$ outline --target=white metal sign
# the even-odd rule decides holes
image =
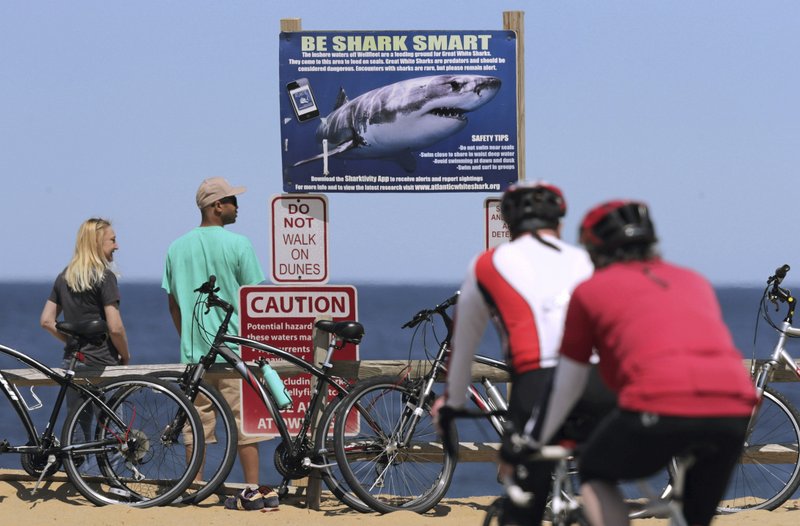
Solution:
[[[323,195],[286,195],[273,196],[271,202],[272,232],[272,258],[271,279],[276,284],[299,283],[327,283],[329,278],[328,263],[328,208],[327,197]]]
[[[485,231],[485,249],[493,248],[510,239],[510,233],[502,217],[500,208],[501,198],[485,198],[484,205]]]

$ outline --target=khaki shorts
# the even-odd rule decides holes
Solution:
[[[238,432],[238,445],[247,445],[267,440],[270,437],[258,436],[245,436],[241,431],[240,401],[241,397],[241,379],[235,378],[205,378],[206,382],[219,390],[230,407],[234,415]],[[199,394],[194,404],[200,416],[204,429],[205,443],[217,443],[215,434],[216,418],[212,403],[205,396]],[[192,443],[191,435],[184,433],[184,442],[188,445]]]

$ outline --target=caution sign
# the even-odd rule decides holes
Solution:
[[[315,319],[324,317],[336,321],[357,320],[357,302],[356,289],[351,286],[274,286],[255,285],[240,288],[240,331],[242,336],[279,348],[312,364],[314,349],[312,334]],[[278,432],[271,417],[254,391],[243,387],[241,405],[242,427],[241,432],[246,435],[277,436]],[[298,432],[308,409],[311,391],[311,374],[304,374],[284,379],[284,383],[293,401],[292,405],[281,413],[291,433]],[[250,362],[262,357],[272,361],[278,357],[249,347],[242,347],[241,354],[244,360]],[[348,344],[334,354],[333,360],[358,360],[358,346]],[[333,396],[333,391],[328,391],[329,398]]]
[[[328,283],[328,214],[327,197],[323,195],[275,195],[271,201],[272,233],[272,258],[271,279],[276,284],[302,283]]]
[[[501,198],[486,198],[484,202],[485,245],[486,250],[493,248],[510,239],[510,233],[502,217],[500,205],[501,203]]]

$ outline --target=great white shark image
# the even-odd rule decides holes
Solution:
[[[494,98],[501,86],[500,79],[488,76],[470,75],[439,75],[408,79],[375,89],[350,100],[341,88],[334,109],[320,124],[316,132],[316,141],[321,144],[325,138],[328,144],[328,155],[349,159],[385,159],[397,162],[409,173],[416,169],[416,159],[411,152],[424,149],[462,130],[468,123],[466,114],[481,107]],[[295,166],[322,159],[324,152],[311,158],[297,162]]]

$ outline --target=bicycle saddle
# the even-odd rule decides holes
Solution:
[[[348,321],[336,322],[329,320],[320,320],[315,323],[315,327],[323,331],[331,333],[345,341],[350,343],[359,344],[364,334],[364,329],[363,325],[355,321]]]
[[[104,336],[108,331],[108,327],[105,320],[99,319],[75,323],[69,322],[56,322],[56,328],[58,331],[76,338],[93,339]]]

